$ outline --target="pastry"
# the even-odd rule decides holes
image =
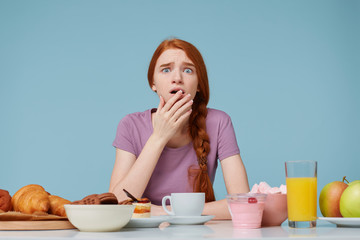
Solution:
[[[118,202],[117,198],[113,193],[107,192],[108,193],[99,194],[95,194],[89,195],[85,197],[81,200],[78,200],[71,203],[72,204],[89,205],[108,204],[118,204]]]
[[[91,194],[93,195],[89,195],[85,197],[81,200],[80,200],[78,204],[85,205],[95,205],[100,204],[100,199],[96,196],[99,194]]]
[[[0,210],[2,210],[4,212],[10,211],[12,207],[11,201],[11,197],[8,191],[0,189]]]
[[[34,184],[30,184],[30,185],[25,186],[20,189],[16,192],[12,198],[12,205],[14,210],[19,212],[31,214],[35,212],[41,212],[45,213],[49,211],[50,205],[49,194],[46,192],[42,186]]]
[[[81,203],[82,205],[81,200],[77,200],[72,202],[69,204],[76,205],[81,205]]]
[[[132,205],[132,204],[134,201],[130,199],[125,199],[127,200],[124,200],[120,202],[119,201],[119,205]]]
[[[151,216],[151,203],[149,199],[147,198],[143,198],[138,201],[136,201],[136,202],[130,199],[125,200],[120,202],[119,204],[124,205],[129,205],[131,204],[135,206],[135,208],[133,213],[132,218],[150,218]]]
[[[108,192],[106,193],[100,194],[97,196],[99,199],[101,204],[118,204],[118,202],[117,197],[112,193]]]
[[[66,217],[66,213],[64,208],[64,204],[69,204],[72,202],[68,200],[60,197],[58,196],[53,195],[49,195],[50,206],[50,210],[49,213],[52,214],[64,217]]]
[[[150,218],[151,216],[151,204],[150,200],[146,198],[143,198],[139,200],[141,201],[135,202],[134,202],[131,204],[135,205],[134,214],[133,212],[132,218]]]

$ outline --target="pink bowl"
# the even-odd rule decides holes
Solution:
[[[285,194],[267,194],[264,211],[263,214],[262,222],[262,226],[280,226],[282,222],[286,220],[288,216],[287,211],[287,195]]]

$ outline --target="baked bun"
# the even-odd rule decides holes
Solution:
[[[8,191],[0,189],[0,210],[2,210],[4,212],[10,211],[12,209],[11,198],[11,197]]]
[[[64,217],[66,217],[66,213],[64,208],[64,204],[69,204],[72,202],[68,200],[60,197],[58,196],[53,195],[49,195],[50,206],[50,210],[49,213],[52,214]]]
[[[12,198],[12,202],[13,208],[14,210],[19,212],[31,214],[35,212],[40,212],[47,213],[50,208],[50,204],[49,195],[42,186],[34,184],[30,184],[30,185],[25,186],[20,189],[16,192]]]

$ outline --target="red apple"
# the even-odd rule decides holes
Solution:
[[[340,210],[340,206],[339,203],[341,196],[344,191],[348,186],[349,185],[345,183],[340,181],[336,181],[329,183],[324,186],[324,187],[321,191],[319,199],[319,205],[321,212],[324,217],[342,217]],[[344,182],[345,178],[344,176],[343,180]]]

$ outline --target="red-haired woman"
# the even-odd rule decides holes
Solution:
[[[224,112],[206,107],[209,100],[209,88],[206,67],[200,52],[191,43],[178,39],[170,39],[162,42],[155,51],[148,69],[148,79],[150,87],[161,98],[157,109],[152,109],[127,115],[120,121],[113,145],[116,149],[116,159],[111,179],[109,191],[114,193],[120,201],[127,198],[123,190],[124,188],[137,197],[148,197],[152,203],[152,215],[161,215],[165,213],[160,205],[163,197],[176,192],[205,192],[206,202],[203,213],[205,215],[214,215],[219,219],[231,219],[227,206],[226,199],[215,201],[212,185],[217,167],[217,159],[220,160],[226,187],[228,194],[249,192],[248,182],[245,168],[241,159],[234,131],[230,117]]]

